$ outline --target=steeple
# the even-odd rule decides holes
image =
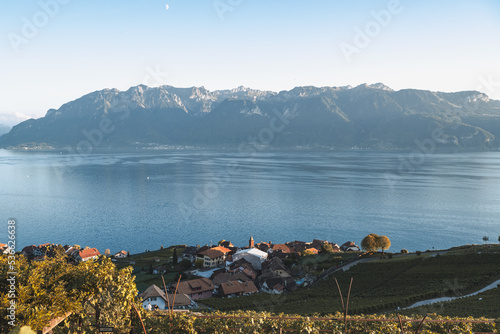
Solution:
[[[252,234],[249,240],[249,247],[252,248],[254,247],[254,240]]]

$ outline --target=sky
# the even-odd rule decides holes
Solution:
[[[126,89],[141,84],[150,86],[169,85],[180,87],[203,86],[210,90],[235,88],[241,85],[256,89],[279,91],[305,85],[322,86],[340,86],[382,82],[395,90],[410,88],[449,92],[467,90],[478,90],[500,101],[500,0],[453,1],[417,0],[319,0],[311,1],[279,0],[154,0],[134,1],[112,0],[51,0],[25,1],[5,0],[0,3],[0,123],[13,125],[28,118],[42,117],[51,108],[57,108],[88,93],[106,88]]]

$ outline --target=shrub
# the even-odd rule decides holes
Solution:
[[[416,255],[419,256],[420,256],[422,252],[420,251],[416,251]]]

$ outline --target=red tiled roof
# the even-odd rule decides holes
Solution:
[[[80,251],[79,254],[82,259],[90,258],[91,257],[98,256],[100,255],[99,251],[95,248],[91,248],[89,249],[85,249]]]
[[[204,278],[199,278],[201,279],[196,279],[187,281],[183,281],[179,282],[178,291],[179,293],[183,293],[189,295],[194,293],[198,293],[211,290],[215,289],[210,279]],[[201,287],[195,290],[194,291],[193,287],[199,287],[197,286]],[[175,284],[173,284],[173,287],[175,287]]]
[[[231,250],[225,247],[221,246],[216,246],[218,247],[214,247],[210,249],[215,250],[221,251],[221,252],[226,254],[230,252],[231,252]]]
[[[311,247],[309,248],[308,248],[304,251],[307,251],[313,254],[318,254],[318,249],[314,248],[315,247]]]
[[[243,288],[238,281],[228,281],[230,282],[221,283],[220,288],[221,288],[224,295],[228,295],[238,293],[243,293]]]
[[[207,249],[197,254],[201,255],[205,256],[205,255],[211,258],[212,259],[224,256],[224,254],[222,251],[213,249]]]
[[[249,282],[240,283],[240,284],[243,289],[243,294],[248,294],[255,293],[259,292],[259,291],[255,285],[252,281],[247,281]]]
[[[291,253],[291,251],[289,247],[287,245],[283,244],[276,244],[272,246],[273,251],[280,251],[284,253]]]

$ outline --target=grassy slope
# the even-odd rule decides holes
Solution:
[[[151,264],[153,267],[162,266],[168,266],[169,269],[173,264],[172,259],[174,251],[174,246],[162,249],[133,255],[124,259],[119,259],[114,263],[120,268],[131,266],[134,268],[134,274],[136,277],[136,284],[139,291],[143,291],[152,284],[155,284],[160,287],[163,287],[163,283],[160,275],[152,275],[146,274]],[[172,271],[165,274],[164,277],[167,284],[174,281],[176,276],[176,272],[173,268]],[[179,258],[185,248],[177,248],[177,253]],[[146,272],[142,272],[143,267]]]

